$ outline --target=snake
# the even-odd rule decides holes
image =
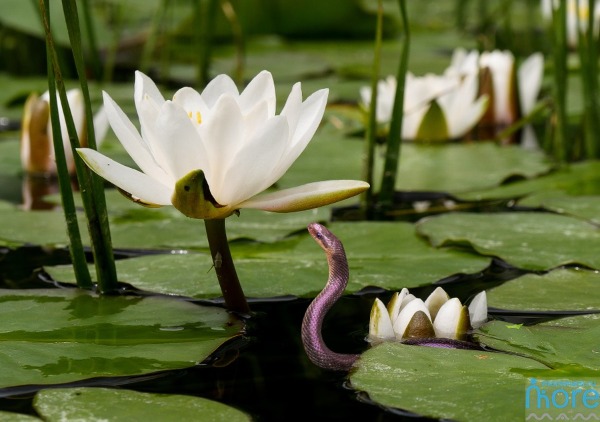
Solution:
[[[349,277],[349,268],[343,244],[334,234],[322,225],[317,223],[310,223],[307,228],[309,233],[326,254],[329,271],[327,283],[323,289],[308,306],[303,319],[301,331],[302,342],[308,358],[316,365],[324,369],[338,371],[349,371],[361,355],[337,353],[328,348],[324,341],[322,334],[323,321],[326,315],[342,295],[348,283]],[[443,348],[470,349],[479,349],[476,345],[462,341],[443,338],[414,338],[403,340],[404,344]]]

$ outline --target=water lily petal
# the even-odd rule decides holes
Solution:
[[[287,151],[273,171],[273,179],[278,180],[289,168],[304,150],[318,128],[324,113],[327,101],[328,93],[328,89],[323,89],[314,93],[305,100],[301,106],[300,115],[297,122],[296,129],[290,140]]]
[[[393,325],[393,328],[397,339],[402,339],[411,320],[416,312],[421,311],[427,316],[431,323],[431,319],[429,311],[421,299],[414,299],[407,304],[401,311]]]
[[[164,97],[160,92],[153,80],[146,75],[140,71],[136,71],[135,73],[134,96],[134,100],[136,104],[142,99],[144,95],[148,96],[159,106],[165,101]]]
[[[153,178],[143,173],[125,166],[103,155],[95,150],[87,148],[79,148],[77,151],[84,161],[92,170],[105,179],[131,195],[133,200],[140,202],[146,205],[171,205],[171,199],[172,189]]]
[[[237,99],[239,96],[239,92],[236,85],[228,75],[220,74],[209,82],[201,94],[203,99],[209,108],[213,108],[221,96],[227,94]]]
[[[461,339],[465,334],[469,328],[469,318],[467,309],[463,306],[458,298],[450,298],[439,310],[436,317],[433,322],[433,326],[435,330],[436,337],[442,338]]]
[[[365,182],[352,180],[333,180],[306,184],[292,188],[286,189],[271,193],[262,194],[254,197],[239,204],[239,208],[252,208],[275,212],[292,212],[310,209],[326,205],[352,197],[364,191],[369,188],[369,184]]]
[[[271,117],[275,115],[276,101],[275,87],[272,75],[269,71],[263,70],[251,80],[239,97],[239,102],[242,113],[246,113],[254,107],[258,103],[266,101],[268,106],[268,115]]]
[[[205,120],[209,113],[209,109],[201,95],[195,90],[189,87],[185,87],[178,90],[173,97],[173,102],[181,106],[186,111],[193,122],[200,124]]]
[[[287,117],[290,131],[289,137],[291,138],[295,132],[297,126],[301,111],[302,103],[302,96],[301,83],[299,82],[294,84],[290,93],[282,110],[280,114]]]
[[[437,287],[427,298],[424,303],[429,310],[432,319],[435,320],[436,317],[440,308],[450,299],[448,295],[442,287]]]
[[[186,111],[172,101],[166,101],[163,105],[155,126],[156,142],[154,146],[154,154],[165,170],[177,180],[192,171],[200,169],[208,173],[210,169],[206,149],[200,140],[200,136],[191,118],[187,115]]]
[[[229,164],[223,171],[222,175],[224,184],[218,191],[218,197],[214,197],[221,204],[237,204],[263,191],[277,181],[274,174],[271,170],[274,164],[278,162],[285,151],[286,144],[280,140],[285,139],[289,132],[287,121],[284,116],[277,116],[268,120],[254,135],[251,139],[245,141],[237,150],[232,152],[229,158]]]
[[[487,67],[490,69],[492,76],[494,107],[494,114],[496,123],[504,125],[512,123],[515,119],[516,110],[515,109],[514,99],[515,92],[514,57],[511,52],[495,50],[495,51],[482,53],[480,57],[480,66],[483,68]]]
[[[210,164],[210,171],[205,170],[206,178],[212,194],[218,203],[222,205],[228,204],[229,199],[236,196],[238,189],[243,189],[243,186],[232,186],[225,178],[225,174],[232,165],[244,166],[250,163],[242,163],[232,164],[232,160],[244,139],[244,119],[236,99],[229,94],[222,96],[214,106],[206,121],[199,128],[202,141],[206,149],[207,159]],[[256,151],[257,156],[263,151]],[[258,174],[264,174],[263,170]]]
[[[487,296],[485,291],[482,291],[475,296],[469,305],[468,309],[469,313],[470,320],[472,328],[478,328],[486,322],[488,318]]]
[[[103,92],[104,105],[110,125],[119,140],[127,152],[143,172],[156,180],[160,180],[164,183],[174,182],[173,178],[166,173],[157,163],[151,153],[148,146],[129,119],[121,109],[107,93]]]
[[[368,336],[370,341],[385,340],[395,339],[395,336],[391,320],[387,310],[383,303],[380,299],[376,298],[371,309],[369,325],[369,334]]]
[[[146,135],[144,132],[144,126],[151,125],[157,117],[161,105],[166,101],[153,81],[150,78],[140,71],[135,71],[134,100],[142,129],[142,136],[146,139]]]
[[[408,288],[403,288],[400,292],[396,292],[392,297],[388,303],[387,308],[392,323],[395,321],[400,312],[402,308],[403,300],[409,293]]]
[[[522,115],[527,115],[533,108],[537,99],[540,90],[543,77],[544,58],[542,53],[534,53],[527,58],[519,67],[518,72],[518,82],[520,106]]]
[[[94,129],[96,140],[96,146],[99,147],[103,142],[105,138],[109,128],[110,127],[107,114],[104,105],[102,105],[94,116],[93,121]]]

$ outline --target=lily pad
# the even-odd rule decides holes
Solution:
[[[600,257],[597,252],[600,248],[600,232],[596,226],[576,218],[548,213],[530,212],[485,214],[451,213],[423,219],[417,225],[417,229],[420,234],[427,237],[434,246],[469,246],[482,255],[496,256],[517,267],[530,270],[547,270],[567,264],[579,264],[594,268],[600,268]]]
[[[415,234],[414,225],[405,222],[385,223],[332,223],[328,226],[342,241],[346,249],[351,274],[347,292],[356,292],[368,286],[375,286],[396,290],[424,285],[458,273],[473,273],[481,271],[489,265],[492,260],[458,250],[433,248]],[[246,295],[250,297],[271,297],[284,295],[313,296],[324,288],[328,275],[326,255],[307,233],[300,236],[268,245],[232,243],[232,252],[237,270]],[[177,255],[154,255],[117,261],[117,271],[120,281],[127,282],[143,290],[201,298],[221,296],[210,256],[206,254],[189,253]],[[75,282],[71,266],[45,268],[53,278],[65,282]]]
[[[470,191],[495,187],[510,178],[518,177],[523,178],[531,178],[548,172],[551,168],[551,164],[542,152],[528,151],[516,146],[501,146],[488,142],[479,143],[432,145],[404,144],[403,146],[395,188],[404,191],[436,191],[447,192],[455,195]]]
[[[543,275],[527,274],[505,283],[498,287],[487,290],[488,306],[512,310],[539,311],[600,311],[600,303],[597,296],[591,293],[598,291],[600,287],[600,274],[596,271],[592,271],[580,269],[557,269]]]
[[[493,189],[487,189],[470,192],[463,192],[459,193],[460,199],[471,200],[477,200],[507,198],[516,198],[532,194],[533,193],[546,191],[559,191],[567,194],[576,196],[583,195],[595,195],[600,194],[600,161],[588,160],[583,162],[571,164],[553,172],[534,179],[517,181],[503,185]]]
[[[39,422],[43,420],[41,419],[30,415],[15,413],[14,412],[0,411],[0,421],[13,422]]]
[[[562,372],[564,376],[600,376],[600,355],[598,351],[598,340],[600,333],[600,315],[595,314],[564,318],[531,326],[521,326],[499,321],[492,321],[479,328],[475,334],[475,338],[482,343],[493,348],[532,358]]]
[[[132,421],[137,420],[183,420],[236,422],[252,420],[248,415],[237,409],[215,401],[193,396],[158,394],[145,393],[122,389],[94,388],[63,388],[43,390],[37,393],[34,400],[34,407],[41,416],[47,421],[82,420]]]
[[[163,370],[190,367],[202,361],[228,340],[239,335],[242,325],[220,308],[198,306],[185,301],[161,297],[153,297],[99,296],[77,289],[43,289],[39,290],[0,290],[0,340],[2,352],[0,356],[0,369],[3,375],[0,381],[0,388],[30,385],[45,385],[63,383],[97,377],[109,377],[139,375]]]
[[[526,197],[518,202],[519,206],[534,207],[542,207],[547,210],[561,214],[569,215],[588,220],[596,225],[600,224],[600,196],[590,196],[592,195],[578,196],[569,195],[559,192],[549,192],[545,191]]]
[[[551,373],[550,369],[541,363],[516,355],[479,351],[410,346],[392,342],[387,342],[374,347],[361,355],[350,378],[352,388],[365,392],[377,405],[400,409],[428,417],[465,421],[487,420],[492,421],[523,420],[525,405],[525,389],[529,373]]]

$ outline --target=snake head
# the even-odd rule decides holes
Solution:
[[[310,234],[321,247],[327,252],[331,252],[336,249],[337,245],[341,242],[329,230],[322,225],[315,223],[310,223],[307,228]]]

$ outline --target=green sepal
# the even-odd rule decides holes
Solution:
[[[449,130],[444,112],[436,100],[433,100],[428,110],[425,114],[418,129],[416,139],[420,141],[445,141],[449,140]]]
[[[191,218],[203,219],[226,218],[234,212],[230,207],[219,205],[214,198],[211,193],[203,171],[201,170],[194,170],[183,177],[176,182],[172,200],[173,206],[185,215]]]

